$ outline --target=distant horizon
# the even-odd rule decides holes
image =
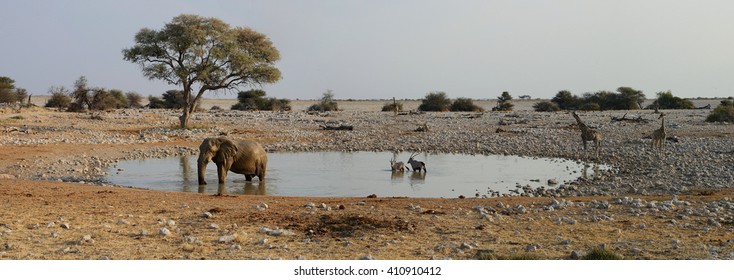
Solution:
[[[348,98],[342,99],[338,98],[334,98],[335,101],[392,101],[392,98],[378,98],[374,99],[356,98]],[[682,99],[695,100],[722,100],[734,98],[734,96],[730,96],[726,97],[704,97],[684,98]],[[522,101],[539,101],[550,100],[553,98],[537,98],[533,97],[530,99],[521,99],[513,96],[511,102]],[[237,100],[237,96],[235,95],[226,98],[218,97],[202,97],[203,99],[212,100]],[[319,101],[320,98],[297,98],[288,100],[295,101]],[[396,98],[397,101],[420,101],[424,98]],[[469,98],[474,101],[497,101],[497,98]],[[31,98],[50,98],[52,95],[44,94],[34,94]],[[649,101],[658,99],[656,98],[647,97],[643,100]],[[464,98],[462,97],[454,97],[449,96],[448,99]],[[150,96],[142,96],[147,100]],[[161,96],[153,96],[157,98]]]
[[[450,98],[494,99],[506,90],[513,96],[529,95],[534,98],[549,99],[562,89],[579,96],[586,92],[613,91],[623,85],[643,91],[649,99],[659,92],[669,91],[681,98],[713,98],[734,96],[734,35],[734,2],[721,0],[693,1],[688,0],[604,1],[545,0],[505,1],[492,0],[304,1],[283,0],[155,1],[37,1],[6,0],[0,12],[0,21],[4,44],[0,44],[1,75],[15,80],[15,85],[35,95],[47,94],[49,87],[62,86],[69,88],[81,76],[86,76],[90,87],[100,87],[157,96],[177,86],[145,78],[139,66],[123,59],[122,50],[134,46],[134,35],[143,28],[158,30],[179,14],[193,14],[220,19],[232,26],[248,27],[267,36],[279,51],[281,59],[275,63],[282,73],[282,81],[261,87],[269,96],[290,99],[318,99],[329,88],[339,100],[366,98],[388,99],[394,97],[405,99],[421,98],[431,91],[444,91]],[[206,93],[208,99],[234,95],[221,93]]]

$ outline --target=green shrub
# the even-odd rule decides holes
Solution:
[[[121,108],[127,108],[129,105],[129,101],[127,97],[121,90],[113,89],[109,91],[110,95],[114,98],[114,108],[120,109]]]
[[[126,97],[128,101],[128,107],[131,108],[139,108],[143,106],[142,104],[143,96],[135,92],[126,92]]]
[[[418,110],[423,111],[435,111],[442,112],[449,111],[451,105],[451,101],[447,97],[446,92],[429,92],[422,101],[421,105],[419,105]]]
[[[291,111],[290,100],[286,99],[265,98],[266,94],[263,90],[256,89],[254,90],[242,91],[238,93],[238,103],[231,106],[231,110],[261,110],[284,111]]]
[[[93,91],[91,98],[90,106],[89,110],[106,110],[113,109],[118,107],[119,100],[112,93],[102,89],[98,89]]]
[[[25,89],[16,88],[14,84],[16,82],[9,77],[1,76],[0,79],[0,103],[10,103],[21,102],[27,97],[27,93]]]
[[[534,108],[536,112],[550,112],[559,111],[560,107],[556,104],[550,101],[542,101],[533,105],[533,109]]]
[[[502,95],[498,97],[498,103],[496,107],[492,108],[492,111],[512,111],[514,104],[510,103],[512,99],[511,95],[507,92],[506,91],[502,93]]]
[[[554,103],[561,109],[566,110],[572,110],[577,109],[581,103],[580,98],[574,95],[570,91],[564,90],[557,92],[555,97],[550,100]]]
[[[579,106],[579,110],[586,111],[597,111],[601,110],[601,106],[597,103],[586,103]]]
[[[332,91],[333,90],[328,90],[324,93],[323,93],[322,97],[319,103],[311,105],[307,110],[308,111],[322,111],[320,112],[329,111],[338,111],[338,105],[336,101],[333,99],[334,95]]]
[[[725,100],[709,114],[706,119],[707,122],[725,122],[734,123],[734,104],[730,101]]]
[[[586,260],[622,260],[625,258],[611,251],[604,249],[598,248],[596,248],[590,252],[581,259]]]
[[[585,93],[581,98],[572,94],[568,90],[559,91],[555,97],[551,101],[557,104],[561,110],[628,110],[639,109],[641,104],[644,100],[645,96],[641,91],[628,87],[618,87],[617,92],[605,91],[598,91],[594,93]]]
[[[153,96],[149,96],[148,99],[149,102],[148,107],[152,109],[162,109],[166,108],[166,104],[165,103],[161,98]]]
[[[474,104],[472,99],[468,98],[456,98],[458,99],[454,100],[452,104],[451,103],[450,111],[469,112],[481,112],[485,110],[479,106]]]
[[[657,92],[657,99],[651,104],[646,107],[646,109],[694,109],[695,107],[693,103],[689,100],[684,99],[674,96],[671,91],[665,92]]]
[[[381,111],[385,112],[394,111],[402,111],[403,109],[403,103],[401,102],[386,102],[382,108]]]
[[[182,109],[184,106],[184,96],[183,91],[179,90],[169,90],[162,94],[162,98],[151,96],[147,97],[149,102],[148,107],[154,109]],[[197,102],[194,109],[198,111],[200,108],[200,102]],[[193,96],[189,98],[193,101]]]
[[[290,111],[292,108],[290,104],[290,100],[289,99],[285,99],[269,98],[267,101],[267,105],[264,110],[279,111]]]
[[[183,91],[179,90],[169,90],[162,94],[162,99],[164,103],[164,108],[175,109],[180,109],[184,107],[184,95]],[[193,98],[189,99],[193,101]]]
[[[114,89],[110,90],[98,87],[96,88],[89,88],[87,84],[87,80],[85,76],[82,76],[74,82],[74,89],[71,95],[73,98],[73,102],[69,107],[69,111],[79,112],[87,110],[105,110],[117,108],[125,108],[128,104],[127,97],[119,90]]]
[[[45,107],[53,108],[57,108],[64,109],[69,107],[72,101],[69,95],[70,94],[68,90],[62,86],[60,87],[52,87],[49,91],[51,95],[50,99],[46,102]]]

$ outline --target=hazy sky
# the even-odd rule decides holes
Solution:
[[[186,13],[219,18],[233,26],[246,26],[267,35],[282,55],[277,65],[284,76],[277,84],[264,86],[269,96],[294,99],[317,99],[330,88],[338,99],[421,98],[430,91],[445,91],[449,97],[495,98],[506,90],[515,97],[526,94],[546,99],[565,89],[577,94],[628,86],[644,91],[648,97],[654,97],[656,92],[669,90],[681,97],[721,97],[734,95],[734,1],[626,0],[533,1],[529,0],[484,1],[315,0],[307,1],[56,1],[3,0],[0,11],[0,76],[9,76],[32,94],[45,94],[50,86],[71,86],[79,76],[86,76],[90,85],[138,92],[144,95],[158,95],[177,86],[145,78],[137,65],[123,60],[121,50],[132,46],[135,33],[145,27],[158,30],[175,16]],[[237,95],[220,93],[219,96],[233,98]]]

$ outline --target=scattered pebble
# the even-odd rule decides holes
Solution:
[[[171,235],[170,229],[169,231],[167,228],[159,228],[158,232],[159,232],[160,235],[162,235],[166,236]]]
[[[230,243],[234,241],[237,237],[237,235],[235,234],[231,235],[228,235],[220,236],[218,240],[221,243]]]

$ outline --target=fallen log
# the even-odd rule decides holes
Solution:
[[[355,128],[353,126],[349,125],[330,126],[326,125],[321,125],[323,126],[320,126],[322,130],[346,130],[351,131]]]

